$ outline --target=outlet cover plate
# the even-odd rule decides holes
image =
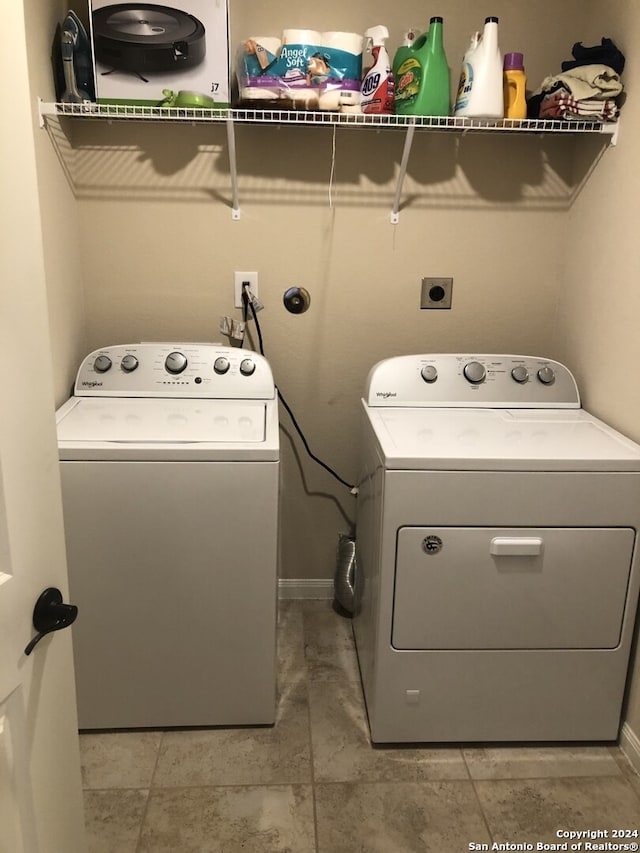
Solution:
[[[256,271],[249,272],[235,271],[234,274],[234,305],[237,309],[242,307],[242,287],[243,283],[248,281],[252,292],[255,297],[258,298],[258,272]]]
[[[452,297],[453,277],[425,277],[422,280],[420,309],[450,309],[452,305]]]

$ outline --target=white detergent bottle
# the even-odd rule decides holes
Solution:
[[[482,34],[475,33],[463,60],[459,85],[454,112],[455,116],[464,116],[478,118],[495,119],[504,118],[503,68],[502,57],[498,42],[498,17],[486,17]]]
[[[389,35],[387,28],[383,26],[375,26],[365,31],[365,37],[372,44],[373,64],[364,76],[361,87],[361,109],[363,113],[383,114],[394,115],[394,79],[388,54],[384,44]]]

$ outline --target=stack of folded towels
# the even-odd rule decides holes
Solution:
[[[587,49],[580,43],[575,44],[572,51],[573,60],[562,63],[562,73],[546,77],[539,88],[528,100],[528,118],[576,120],[599,122],[615,121],[618,117],[620,96],[624,88],[620,79],[625,63],[625,57],[610,39],[602,37],[601,44]]]

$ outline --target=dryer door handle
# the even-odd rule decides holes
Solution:
[[[490,554],[493,556],[536,556],[541,554],[543,549],[543,539],[539,537],[495,537],[491,540],[490,547]]]

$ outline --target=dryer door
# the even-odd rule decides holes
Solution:
[[[635,534],[631,528],[563,528],[405,527],[398,529],[392,643],[395,649],[556,649],[615,648],[620,640]]]

